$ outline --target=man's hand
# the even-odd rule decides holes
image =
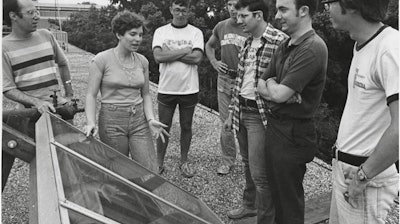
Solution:
[[[302,103],[302,99],[300,94],[299,93],[295,93],[288,101],[286,101],[287,104],[291,104],[296,103],[300,104]]]
[[[227,133],[228,132],[232,131],[232,119],[231,115],[225,120],[224,125],[224,129]]]
[[[344,171],[345,181],[345,182],[348,186],[347,190],[343,195],[346,201],[354,208],[359,208],[360,204],[359,205],[360,198],[366,188],[368,181],[359,181],[357,177],[357,169],[349,169]]]
[[[56,110],[53,105],[52,103],[45,101],[43,101],[39,100],[35,105],[35,106],[42,115],[44,113],[50,111],[54,113],[56,112]]]
[[[267,89],[266,85],[266,81],[260,78],[259,80],[258,78],[257,91],[261,97],[267,100],[269,100],[268,90]]]
[[[213,67],[217,72],[225,74],[226,72],[227,74],[228,69],[228,65],[224,63],[221,61],[215,60],[210,62]]]
[[[67,96],[67,94],[64,98],[67,100],[67,104],[68,106],[72,106],[73,104],[73,100],[72,102],[73,96]]]

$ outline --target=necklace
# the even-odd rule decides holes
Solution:
[[[114,54],[117,59],[118,62],[121,66],[124,73],[130,82],[132,82],[132,81],[134,74],[135,69],[134,71],[135,66],[134,61],[135,61],[134,58],[132,51],[130,55],[133,63],[132,64],[134,65],[130,66],[125,66],[119,58],[119,56],[118,52],[115,47],[114,49]]]

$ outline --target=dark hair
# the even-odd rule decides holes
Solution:
[[[267,3],[263,0],[239,0],[235,7],[237,10],[248,7],[248,10],[252,12],[255,11],[262,11],[263,13],[263,17],[264,21],[268,21],[269,11],[269,9]]]
[[[114,17],[111,22],[112,31],[115,35],[116,34],[124,35],[126,31],[130,30],[134,28],[138,28],[143,26],[143,21],[142,17],[135,13],[125,10],[116,14]]]
[[[190,6],[190,0],[172,0],[171,2],[171,6],[174,4],[180,6],[189,8]]]
[[[346,13],[346,9],[353,9],[359,11],[363,19],[364,19],[369,22],[380,22],[384,20],[385,18],[389,3],[389,0],[341,0],[339,1],[341,8],[342,6],[342,13]]]
[[[307,6],[309,9],[309,13],[311,18],[314,14],[315,14],[318,7],[319,0],[295,0],[296,9],[298,10],[301,6]],[[380,0],[376,0],[378,1]]]
[[[11,18],[9,17],[9,13],[11,12],[15,12],[17,15],[21,17],[22,16],[20,12],[21,9],[19,4],[18,1],[19,0],[3,0],[3,21],[7,24],[5,25],[11,26]]]

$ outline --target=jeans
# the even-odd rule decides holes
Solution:
[[[159,121],[168,126],[165,130],[169,132],[172,124],[172,121],[176,106],[179,105],[179,115],[181,131],[180,139],[181,159],[181,163],[188,161],[188,154],[191,142],[192,136],[192,123],[195,107],[198,101],[198,94],[182,95],[176,95],[158,94],[158,105]],[[157,160],[158,166],[163,166],[167,147],[168,146],[169,138],[165,136],[165,142],[163,143],[159,137],[157,140]]]
[[[156,156],[151,132],[143,110],[143,103],[132,106],[117,106],[113,104],[102,104],[99,115],[99,132],[100,140],[126,156],[131,155],[132,159],[136,161],[143,166],[152,171],[156,172]]]
[[[263,198],[267,201],[263,202],[262,213],[266,216],[262,223],[268,224],[269,223],[273,223],[274,217],[274,210],[266,176],[265,166],[266,166],[263,155],[265,154],[265,129],[258,111],[249,111],[244,108],[242,108],[240,117],[239,130],[236,134],[238,139],[242,160],[244,164],[244,168],[246,184],[243,194],[243,206],[250,209],[259,208],[260,203],[259,199]]]
[[[235,140],[234,135],[232,131],[225,131],[225,129],[222,124],[221,129],[220,140],[221,144],[222,158],[223,164],[229,166],[233,166],[236,158],[236,153]],[[220,118],[223,124],[228,117],[228,109],[231,99],[231,95],[224,92],[218,91],[218,105]]]
[[[349,203],[345,201],[343,194],[347,189],[347,185],[345,184],[344,171],[351,169],[357,170],[357,167],[333,159],[332,163],[333,173],[332,171],[333,186],[329,224],[384,224],[387,215],[394,200],[397,196],[398,188],[398,175],[394,164],[393,165],[378,175],[369,182],[366,189],[358,201],[360,205],[360,207],[356,209],[352,207]]]
[[[276,220],[278,224],[304,224],[304,190],[302,185],[306,168],[306,163],[312,161],[316,151],[316,131],[313,123],[310,119],[308,121],[291,119],[279,120],[268,116],[268,123],[266,131],[266,148],[267,173],[268,181],[271,191],[276,212]],[[260,197],[260,203],[264,203],[266,199]]]

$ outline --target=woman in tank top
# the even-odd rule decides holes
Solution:
[[[87,136],[94,135],[98,132],[101,140],[126,156],[132,155],[130,157],[152,171],[156,171],[156,155],[153,140],[151,134],[156,138],[160,137],[164,142],[164,136],[170,136],[164,129],[165,125],[155,120],[152,105],[152,100],[149,91],[149,62],[143,55],[136,53],[142,40],[143,30],[143,22],[137,14],[125,11],[117,14],[113,19],[111,23],[113,32],[118,39],[118,45],[114,48],[106,50],[97,54],[91,62],[89,71],[88,88],[86,98],[86,116],[87,120],[86,131]],[[99,90],[101,94],[101,107],[98,120],[98,131],[96,125],[96,98]]]

